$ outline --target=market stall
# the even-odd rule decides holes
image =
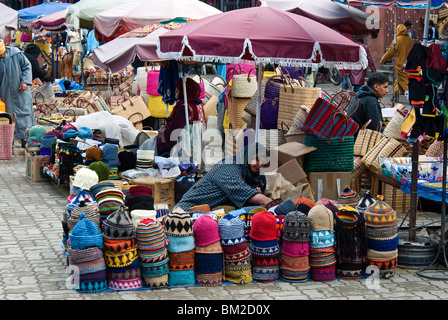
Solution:
[[[181,158],[177,152],[158,156],[154,149],[142,147],[160,132],[142,126],[152,114],[142,95],[150,80],[159,83],[162,65],[141,74],[123,81],[110,92],[79,90],[56,95],[55,87],[40,87],[35,96],[37,126],[29,129],[27,148],[28,177],[36,181],[53,180],[69,189],[66,208],[62,215],[62,241],[67,262],[80,293],[126,290],[148,290],[189,286],[216,286],[234,283],[241,285],[252,282],[357,280],[368,277],[366,269],[375,268],[384,280],[394,276],[399,260],[397,216],[410,209],[396,194],[409,180],[410,158],[414,145],[401,134],[410,111],[395,105],[383,130],[377,131],[358,127],[346,113],[347,104],[358,101],[354,92],[343,90],[333,94],[306,84],[300,67],[314,65],[334,65],[350,69],[366,67],[365,54],[360,46],[321,25],[306,18],[265,7],[259,7],[224,13],[194,21],[159,35],[157,58],[181,65],[182,70],[173,69],[176,80],[181,77],[184,95],[187,82],[193,79],[201,92],[200,104],[206,113],[205,127],[216,133],[227,133],[222,140],[207,139],[201,157],[221,160],[241,154],[246,162],[250,160],[248,150],[257,142],[268,149],[270,166],[261,172],[264,179],[251,179],[270,201],[260,206],[244,201],[255,192],[240,185],[231,166],[221,170],[214,162],[196,163],[193,157]],[[198,61],[225,65],[225,78],[213,74],[212,81],[188,71]],[[432,141],[430,147],[420,145],[421,174],[432,174],[432,168],[425,164],[437,145]],[[231,195],[222,202],[213,197],[224,189]],[[184,210],[179,205],[187,199],[199,201]],[[134,91],[135,81],[146,80],[139,93]],[[366,176],[374,179],[366,186],[359,182]],[[195,140],[188,140],[191,146],[186,149],[197,147]],[[189,101],[185,95],[177,100]],[[385,194],[391,185],[393,192]]]

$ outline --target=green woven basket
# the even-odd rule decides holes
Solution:
[[[354,136],[347,136],[341,141],[341,137],[327,138],[320,138],[316,136],[306,134],[304,142],[306,146],[312,146],[318,148],[304,156],[304,170],[308,172],[324,172],[339,171],[352,172],[354,169]]]

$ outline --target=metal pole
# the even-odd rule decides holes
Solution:
[[[411,194],[410,214],[409,237],[409,241],[414,242],[416,239],[416,222],[417,200],[418,202],[417,194],[418,172],[418,161],[419,155],[418,151],[419,147],[419,140],[413,143],[412,160]]]
[[[258,64],[257,73],[258,73],[257,78],[257,102],[256,106],[257,106],[256,111],[256,115],[255,134],[255,142],[258,143],[259,141],[259,135],[260,119],[261,99],[261,85],[263,74],[263,67],[261,63]]]
[[[184,141],[188,154],[189,159],[190,159],[191,151],[190,131],[189,118],[188,108],[187,93],[186,82],[187,78],[184,72],[183,65],[182,70],[182,81],[183,89],[184,103],[185,109],[186,129],[186,141]]]
[[[431,7],[431,0],[427,0],[425,18],[424,32],[423,39],[423,45],[426,46],[427,44],[428,36],[429,24],[428,26],[430,13]]]

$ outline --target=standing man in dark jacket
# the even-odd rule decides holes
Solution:
[[[358,107],[356,109],[356,99],[353,99],[347,110],[347,114],[351,115],[351,118],[356,121],[360,128],[371,119],[371,121],[366,128],[377,130],[378,123],[382,121],[382,114],[379,99],[383,98],[388,92],[388,76],[382,73],[373,73],[369,78],[366,85],[362,86],[357,93],[359,101]]]
[[[45,77],[46,74],[48,70],[47,68],[42,69],[39,64],[38,59],[39,55],[41,54],[41,50],[36,44],[32,43],[26,47],[26,48],[24,52],[25,55],[30,62],[32,67],[32,76],[33,80],[37,78],[39,78],[42,82],[46,82],[48,81],[53,83],[54,79]]]

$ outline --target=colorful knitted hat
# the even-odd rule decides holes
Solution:
[[[168,254],[169,258],[168,262],[169,270],[172,271],[176,272],[177,271],[181,271],[194,270],[195,264],[195,255],[194,250],[189,250],[187,251],[173,252],[169,252]]]
[[[103,237],[110,239],[131,239],[136,237],[136,229],[125,207],[121,206],[120,208],[111,214],[104,220],[102,225],[103,233]]]
[[[130,186],[129,191],[130,197],[141,196],[141,195],[150,196],[152,197],[153,191],[149,186],[141,185],[136,185],[131,187]]]
[[[91,187],[99,182],[98,180],[99,180],[97,173],[94,171],[85,167],[83,167],[76,171],[76,173],[73,182],[73,187],[77,187],[86,190],[90,190]]]
[[[80,138],[84,140],[84,141],[88,139],[92,139],[93,138],[93,134],[91,129],[87,127],[80,127],[78,128],[79,136]]]
[[[225,269],[225,279],[230,282],[237,284],[244,284],[252,282],[254,280],[252,275],[252,271],[251,268],[238,270],[231,269],[227,269],[227,266]]]
[[[288,241],[299,242],[309,242],[310,223],[308,217],[304,213],[297,211],[292,211],[286,215],[283,225],[283,239]]]
[[[95,207],[91,205],[77,205],[72,211],[70,216],[67,221],[67,225],[70,232],[76,224],[80,219],[80,215],[83,214],[87,218],[94,222],[100,230],[100,219],[99,214],[96,207]]]
[[[337,209],[341,206],[335,201],[330,199],[324,198],[321,199],[315,203],[315,205],[319,204],[323,205],[329,209],[334,213],[335,213],[339,210]]]
[[[215,253],[217,254],[207,254],[195,253],[194,257],[195,261],[195,268],[196,274],[209,274],[218,272],[222,272],[224,269],[223,258],[223,254]]]
[[[57,140],[57,137],[52,135],[47,135],[42,136],[40,141],[41,143],[41,148],[46,148],[50,149],[53,142]]]
[[[103,252],[100,248],[96,247],[90,247],[90,248],[79,250],[68,248],[68,261],[70,266],[76,266],[80,275],[90,273],[101,271],[106,269],[105,261],[103,256]]]
[[[110,267],[121,268],[126,267],[132,264],[139,257],[138,253],[137,246],[134,246],[125,251],[121,252],[116,252],[107,250],[104,252],[104,256],[106,263],[106,264],[110,269]]]
[[[138,223],[142,220],[148,218],[155,220],[157,220],[157,214],[156,210],[147,210],[139,209],[135,209],[131,211],[130,210],[130,215],[135,227],[137,227]]]
[[[99,182],[107,180],[109,180],[110,171],[108,165],[101,161],[96,161],[92,163],[91,163],[88,168],[96,172],[98,176],[99,180]]]
[[[97,225],[92,221],[85,217],[84,213],[81,213],[79,222],[75,225],[72,231],[69,235],[70,248],[78,250],[82,250],[90,247],[94,247],[103,248],[103,236],[100,232]]]
[[[376,198],[378,199],[364,211],[364,215],[365,225],[371,227],[391,227],[396,225],[397,221],[397,215],[395,211],[388,204],[383,201],[384,197],[380,195]]]
[[[360,200],[360,196],[359,195],[356,191],[351,189],[347,184],[344,189],[341,193],[338,198],[337,203],[341,205],[356,206]]]
[[[101,161],[102,159],[102,149],[98,147],[94,146],[92,146],[86,149],[85,158],[86,161]]]
[[[169,286],[168,279],[169,275],[168,274],[164,274],[164,275],[157,277],[147,277],[142,275],[142,277],[145,287],[147,287],[151,289],[157,289],[164,288]]]
[[[252,221],[251,230],[249,235],[252,240],[266,241],[273,240],[277,240],[278,236],[277,221],[276,217],[271,213],[267,211],[263,211],[253,214]]]
[[[333,227],[334,220],[332,211],[325,206],[321,204],[317,204],[311,208],[308,214],[308,218],[310,223],[310,230],[317,231],[327,230],[332,231],[334,230]]]
[[[250,250],[253,255],[262,256],[267,256],[278,255],[279,253],[279,247],[277,239],[260,241],[258,240],[252,239],[252,243],[250,247]]]
[[[114,188],[115,186],[113,182],[109,182],[103,181],[104,182],[100,182],[94,185],[89,189],[91,194],[96,198],[97,193],[101,191],[104,188]]]
[[[283,240],[282,245],[282,254],[285,254],[294,257],[305,256],[309,255],[310,246],[309,242],[294,242],[286,240]]]
[[[276,206],[274,210],[275,214],[285,216],[290,212],[294,211],[296,210],[296,206],[292,200],[288,198]]]
[[[97,272],[80,275],[79,280],[79,284],[76,288],[77,293],[98,293],[106,291],[108,288],[108,286],[106,270],[102,270]]]
[[[194,250],[193,249],[195,248],[194,237],[192,236],[181,236],[183,237],[167,235],[168,241],[169,241],[168,246],[167,248],[169,253],[175,253]]]
[[[105,220],[108,216],[121,208],[124,204],[124,195],[122,191],[115,188],[104,188],[99,192],[97,193],[95,198],[97,202],[101,221]]]
[[[218,253],[223,253],[223,249],[220,240],[217,241],[204,246],[196,245],[195,247],[195,253],[211,254]]]
[[[294,202],[296,206],[296,210],[303,213],[307,215],[310,209],[314,206],[314,202],[307,198],[305,198],[301,197],[303,198],[299,198]]]
[[[286,281],[296,282],[300,282],[305,280],[308,278],[308,274],[310,269],[308,256],[290,256],[283,253],[281,257],[279,266],[280,270],[280,277]]]
[[[219,272],[211,273],[196,273],[196,284],[201,286],[208,287],[220,286],[222,283],[223,275],[223,271],[217,271]]]
[[[152,196],[146,195],[140,195],[136,196],[130,197],[126,199],[126,203],[129,208],[130,211],[141,209],[142,210],[154,210],[154,199]]]
[[[169,242],[162,225],[158,221],[148,218],[139,221],[136,228],[136,237],[139,250],[148,251],[152,251],[162,249],[166,247]]]
[[[275,266],[271,266],[255,267],[252,268],[252,276],[254,280],[261,282],[267,282],[274,281],[279,279],[279,267],[280,266],[276,265]]]
[[[170,287],[177,287],[194,286],[196,282],[195,279],[195,274],[194,270],[188,270],[184,271],[170,271],[169,275],[168,276],[168,282]]]
[[[221,244],[225,246],[234,245],[245,242],[245,223],[243,219],[238,216],[234,216],[230,214],[225,214],[218,222],[218,229],[221,240]]]
[[[331,247],[335,245],[335,233],[328,230],[326,230],[316,231],[310,230],[310,248],[324,248]]]
[[[192,221],[190,215],[184,212],[175,212],[171,211],[165,218],[165,224],[164,224],[166,235],[177,237],[184,237],[193,235],[192,225]]]
[[[216,242],[220,240],[218,225],[216,221],[210,216],[206,215],[201,215],[195,222],[193,225],[193,233],[196,246],[205,246]]]
[[[360,200],[355,208],[358,212],[363,213],[369,206],[375,202],[375,199],[371,194],[369,190],[367,190],[365,194]]]
[[[118,145],[109,143],[106,143],[102,148],[102,161],[108,165],[109,167],[112,166],[117,166],[119,165],[118,154]]]
[[[233,245],[226,245],[222,246],[223,251],[224,255],[224,259],[226,263],[240,261],[245,259],[249,259],[251,255],[250,249],[249,248],[247,242],[241,242],[241,243]]]

